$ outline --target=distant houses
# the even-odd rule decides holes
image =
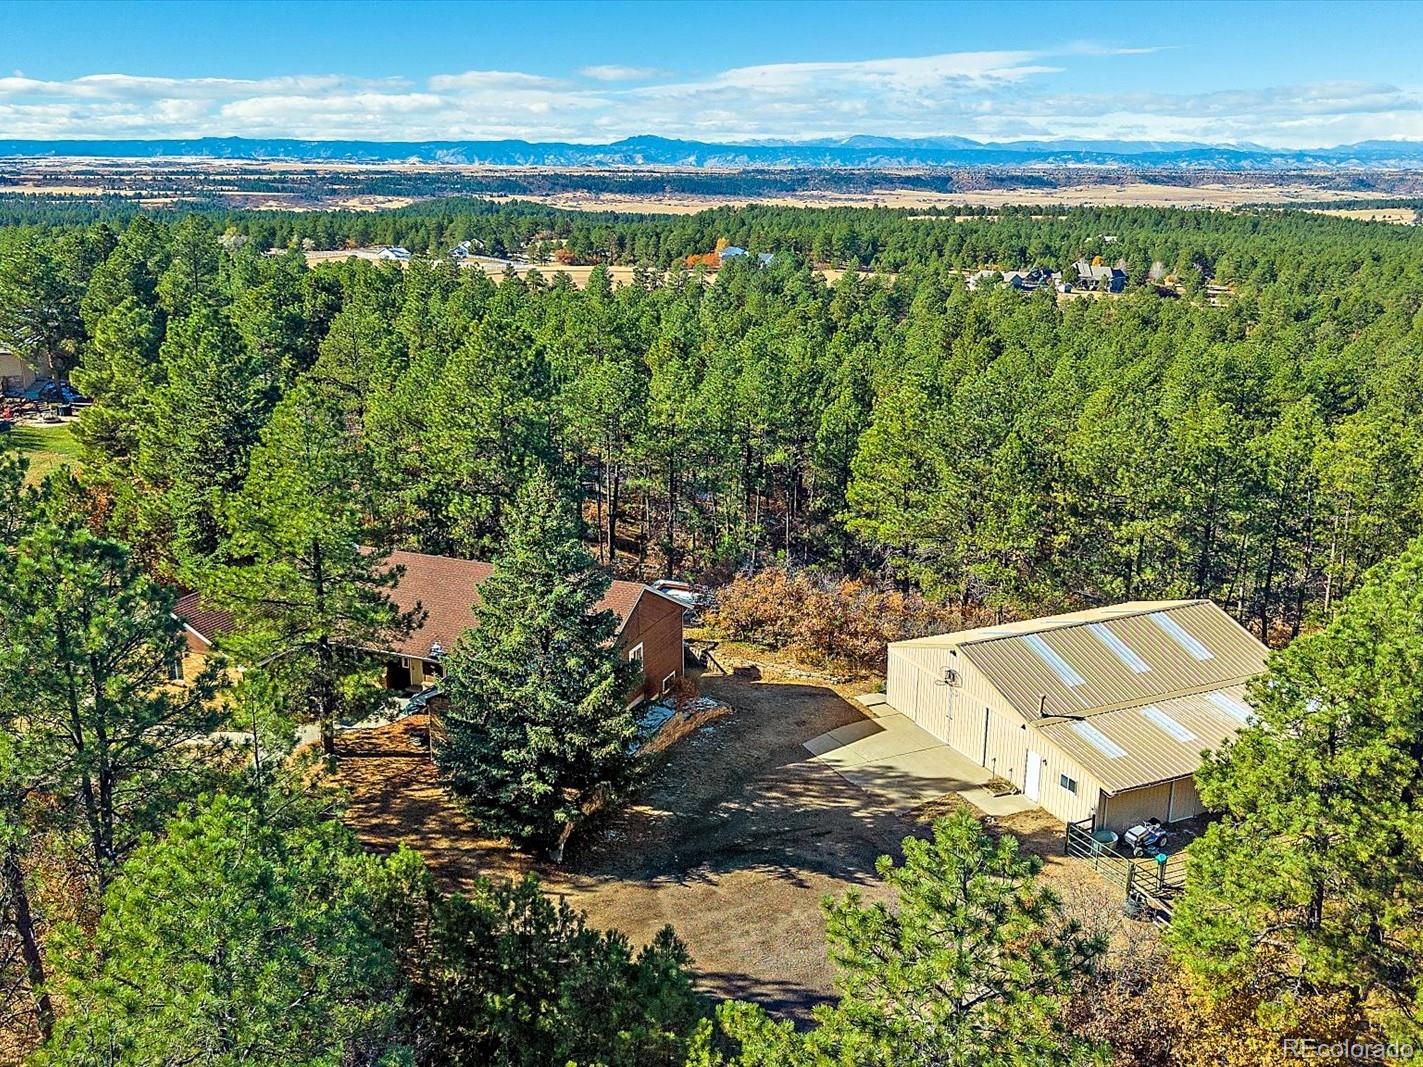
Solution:
[[[744,247],[724,243],[722,239],[714,251],[704,254],[694,254],[687,257],[686,264],[691,270],[700,267],[715,270],[735,260],[747,258],[750,254]],[[775,253],[762,252],[755,255],[755,262],[758,267],[767,267],[774,261]]]
[[[1051,288],[1060,293],[1070,293],[1081,290],[1094,290],[1120,293],[1124,291],[1127,279],[1125,271],[1119,267],[1093,263],[1081,258],[1072,266],[1076,276],[1075,281],[1045,266],[1034,266],[1026,269],[1006,270],[983,269],[968,274],[965,281],[969,290],[995,287],[1001,284],[1018,291],[1031,293],[1043,288]]]
[[[983,288],[990,288],[1001,283],[1020,292],[1033,292],[1040,288],[1048,287],[1055,288],[1061,292],[1070,291],[1071,286],[1064,282],[1060,273],[1054,272],[1048,267],[1036,266],[1025,270],[981,270],[970,275],[967,280],[967,286],[971,291]]]
[[[464,240],[450,249],[447,255],[448,260],[456,265],[461,265],[467,260],[484,252],[485,247],[483,242],[476,238]]]
[[[376,260],[407,263],[411,260],[412,254],[408,249],[400,246],[386,246],[379,249],[376,255]]]

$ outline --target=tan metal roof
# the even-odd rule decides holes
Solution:
[[[1201,751],[1217,747],[1240,726],[1239,705],[1245,682],[1263,671],[1268,650],[1214,603],[1204,600],[1129,603],[896,643],[895,651],[929,672],[954,662],[951,653],[974,666],[1011,706],[1113,792],[1189,775],[1199,767]],[[1237,703],[1219,704],[1222,693]]]
[[[1080,722],[1059,719],[1043,720],[1033,726],[1101,783],[1109,794],[1192,775],[1201,764],[1202,751],[1217,749],[1242,726],[1245,686],[1240,684],[1098,713]],[[1224,709],[1231,707],[1238,709],[1234,715]]]
[[[1039,632],[1050,629],[1093,622],[1101,622],[1124,616],[1206,602],[1199,600],[1170,600],[1166,601],[1136,601],[1104,606],[1030,619],[1007,622],[895,642],[895,648],[953,647],[1007,636]]]
[[[1083,715],[1191,690],[1225,686],[1248,678],[1263,670],[1267,649],[1210,601],[1197,600],[1122,606],[1111,612],[1077,613],[1039,621],[1050,625],[1002,636],[985,636],[959,644],[959,653],[980,670],[1019,712],[1032,721],[1042,707],[1048,715]],[[1135,670],[1106,642],[1114,640],[1147,669]],[[1198,658],[1171,634],[1173,629],[1198,645],[1209,658]],[[1054,657],[1071,672],[1067,680],[1044,655]]]

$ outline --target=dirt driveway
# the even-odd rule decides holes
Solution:
[[[909,833],[928,833],[928,816],[949,810],[947,806],[895,816],[888,803],[852,785],[802,747],[806,740],[862,718],[846,687],[783,672],[768,663],[763,677],[703,677],[702,691],[733,706],[734,715],[714,721],[678,743],[664,756],[633,803],[572,841],[563,868],[530,859],[487,839],[448,799],[424,753],[424,722],[417,716],[381,729],[350,732],[341,738],[338,776],[349,792],[348,821],[370,847],[387,850],[402,840],[421,853],[447,888],[464,887],[479,875],[508,876],[535,869],[548,891],[563,895],[598,927],[619,929],[639,945],[670,923],[688,945],[706,992],[754,1000],[779,1014],[799,1020],[833,993],[819,905],[823,896],[857,888],[870,900],[883,894],[873,866],[879,855],[899,855],[899,841]],[[1049,858],[1049,877],[1080,877],[1061,863],[1061,825],[1037,812],[999,822],[1024,836],[1024,846]]]
[[[826,682],[769,676],[760,680],[731,676],[703,679],[703,691],[730,704],[735,712],[685,738],[664,757],[633,804],[571,843],[563,868],[529,860],[480,836],[476,827],[449,802],[423,753],[424,723],[418,718],[342,736],[338,777],[349,793],[348,821],[368,846],[386,850],[402,840],[421,853],[445,886],[458,889],[479,875],[506,876],[534,868],[548,891],[563,894],[597,926],[622,930],[638,945],[670,923],[690,947],[705,990],[716,995],[754,998],[770,1009],[797,1019],[832,993],[819,905],[822,896],[856,886],[872,897],[880,893],[873,862],[884,853],[898,854],[898,841],[916,825],[898,818],[809,755],[804,740],[859,719],[861,713]]]

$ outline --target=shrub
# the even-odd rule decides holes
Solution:
[[[708,625],[722,636],[770,648],[780,648],[809,663],[868,674],[884,671],[885,646],[891,642],[975,625],[978,619],[966,619],[957,607],[931,601],[917,594],[888,589],[863,580],[821,578],[805,572],[793,574],[781,568],[770,568],[749,576],[739,576],[719,592],[717,606],[707,617]]]

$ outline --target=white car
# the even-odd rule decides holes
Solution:
[[[693,610],[706,604],[708,599],[705,594],[700,594],[688,583],[682,581],[670,579],[660,579],[652,583],[651,588],[655,591],[680,604],[689,610]]]

